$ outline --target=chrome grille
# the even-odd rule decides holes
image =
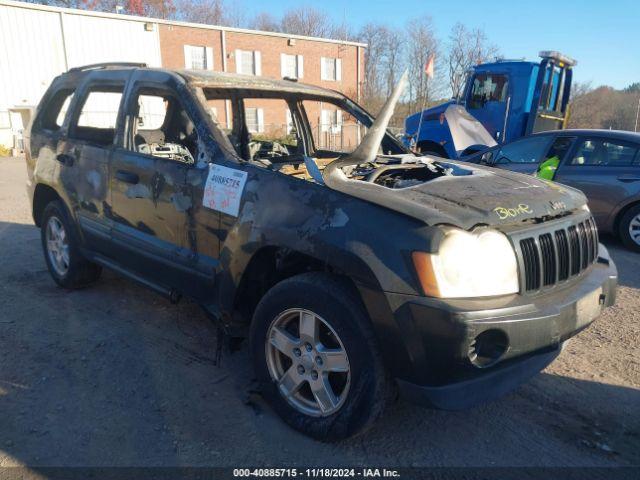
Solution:
[[[525,291],[529,292],[551,287],[580,273],[589,267],[597,259],[598,247],[598,240],[597,229],[593,218],[588,218],[576,224],[543,232],[539,234],[522,238],[519,241],[521,260],[521,273],[522,281]]]

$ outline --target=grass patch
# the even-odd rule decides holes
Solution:
[[[0,157],[6,157],[11,156],[11,149],[8,148],[2,145],[0,145]]]

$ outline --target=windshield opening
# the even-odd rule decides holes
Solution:
[[[218,128],[240,158],[260,166],[305,179],[314,179],[309,169],[321,172],[328,163],[356,149],[374,119],[364,110],[346,97],[317,96],[305,93],[241,89],[220,89],[203,87],[203,91],[207,109]],[[380,153],[387,155],[403,154],[407,151],[388,133],[382,142]],[[313,161],[313,165],[309,165],[309,159]]]

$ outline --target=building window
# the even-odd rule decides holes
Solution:
[[[250,133],[259,133],[264,132],[264,116],[263,109],[259,108],[245,108],[246,127]]]
[[[201,70],[213,70],[213,55],[212,48],[203,46],[184,45],[184,53],[185,67],[186,69]]]
[[[334,134],[340,133],[342,125],[342,111],[338,110],[333,110],[321,109],[321,132],[328,132]]]
[[[250,75],[261,75],[261,51],[252,51],[236,50],[235,53],[236,69],[236,73]]]
[[[286,77],[290,78],[299,79],[303,78],[303,55],[290,55],[282,53],[281,56],[281,75],[284,79]]]
[[[321,79],[328,81],[341,81],[341,59],[334,58],[322,57],[321,60]]]

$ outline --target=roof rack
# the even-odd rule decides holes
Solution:
[[[99,63],[86,65],[72,68],[67,71],[70,72],[78,72],[92,70],[104,69],[112,67],[129,67],[144,68],[148,66],[146,63],[124,62],[105,62],[103,63]]]

